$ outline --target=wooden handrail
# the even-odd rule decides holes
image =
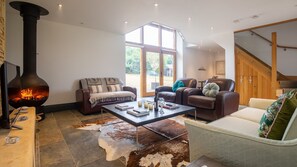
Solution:
[[[272,70],[272,67],[271,66],[267,64],[256,56],[251,53],[239,45],[240,44],[235,43],[235,47],[237,47],[241,50],[246,53],[254,59],[270,70]],[[278,71],[277,72],[277,80],[292,80],[288,78],[286,78],[288,77]]]
[[[256,35],[267,42],[269,42],[271,45],[272,43],[273,42],[268,39],[255,32],[251,30],[249,30],[251,33]],[[278,45],[277,46],[278,48],[289,49],[297,49],[297,47],[290,46]]]

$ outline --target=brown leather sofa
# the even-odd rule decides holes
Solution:
[[[220,88],[220,90],[216,97],[207,97],[203,95],[202,90],[203,89],[192,88],[188,88],[184,90],[183,95],[183,104],[196,107],[196,117],[199,118],[206,120],[211,121],[215,120],[230,114],[238,110],[239,104],[239,94],[235,92],[234,91],[235,87],[235,83],[233,80],[229,79],[210,79],[205,81],[205,84],[210,83],[216,83]],[[195,116],[195,115],[194,111],[193,113],[189,113],[188,115]]]
[[[166,102],[170,102],[180,104],[182,104],[183,100],[183,91],[187,88],[196,88],[197,82],[197,80],[192,78],[186,78],[184,79],[178,79],[181,80],[185,85],[185,87],[178,88],[176,92],[173,92],[173,91],[171,86],[160,86],[155,89],[155,96],[157,96],[159,98],[163,97]]]
[[[117,78],[86,78],[79,81],[80,85],[80,90],[79,88],[76,92],[76,99],[79,104],[79,111],[84,114],[89,114],[101,111],[101,107],[104,105],[112,104],[131,101],[136,101],[137,97],[137,92],[136,88],[134,88],[127,86],[123,86],[122,82]],[[114,88],[116,84],[120,90],[116,90],[114,93],[115,90],[110,90]],[[92,89],[92,86],[98,91],[100,87],[100,91],[94,93]],[[96,87],[99,85],[99,88]]]

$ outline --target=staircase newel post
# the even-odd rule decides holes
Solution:
[[[272,32],[272,52],[270,53],[272,53],[271,57],[272,55],[271,70],[271,87],[272,93],[271,95],[274,100],[276,97],[276,90],[278,89],[279,85],[277,79],[277,34],[276,32]]]

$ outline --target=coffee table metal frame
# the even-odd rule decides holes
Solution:
[[[196,111],[194,107],[187,106],[183,105],[179,105],[179,108],[172,110],[163,108],[164,113],[160,113],[160,111],[150,111],[150,114],[145,116],[137,117],[127,113],[127,111],[122,111],[118,109],[114,108],[116,104],[112,104],[110,105],[106,105],[102,106],[101,112],[106,111],[126,122],[136,127],[136,141],[137,145],[139,144],[138,137],[138,127],[141,126],[163,120],[169,118],[170,118],[190,112],[195,112],[195,120],[196,118]],[[136,101],[132,101],[134,102],[126,102],[127,105],[132,106],[135,108],[138,108],[138,105]],[[159,134],[165,137],[167,137],[155,131],[154,132]],[[177,136],[178,137],[181,135]]]

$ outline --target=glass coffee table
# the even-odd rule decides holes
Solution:
[[[112,104],[110,105],[106,105],[102,106],[102,110],[108,112],[122,120],[136,127],[136,142],[138,145],[138,127],[141,126],[159,121],[169,118],[175,117],[176,116],[185,114],[189,112],[195,112],[195,116],[196,115],[196,111],[194,107],[187,106],[183,105],[178,105],[178,108],[174,109],[167,109],[163,108],[163,112],[161,113],[159,107],[159,111],[150,111],[148,115],[137,117],[128,113],[126,112],[128,111],[122,111],[116,108],[115,107],[116,104]],[[138,104],[137,101],[132,101],[134,102],[129,102],[123,103],[128,105],[129,106],[133,106],[135,110],[136,109],[138,108]]]

